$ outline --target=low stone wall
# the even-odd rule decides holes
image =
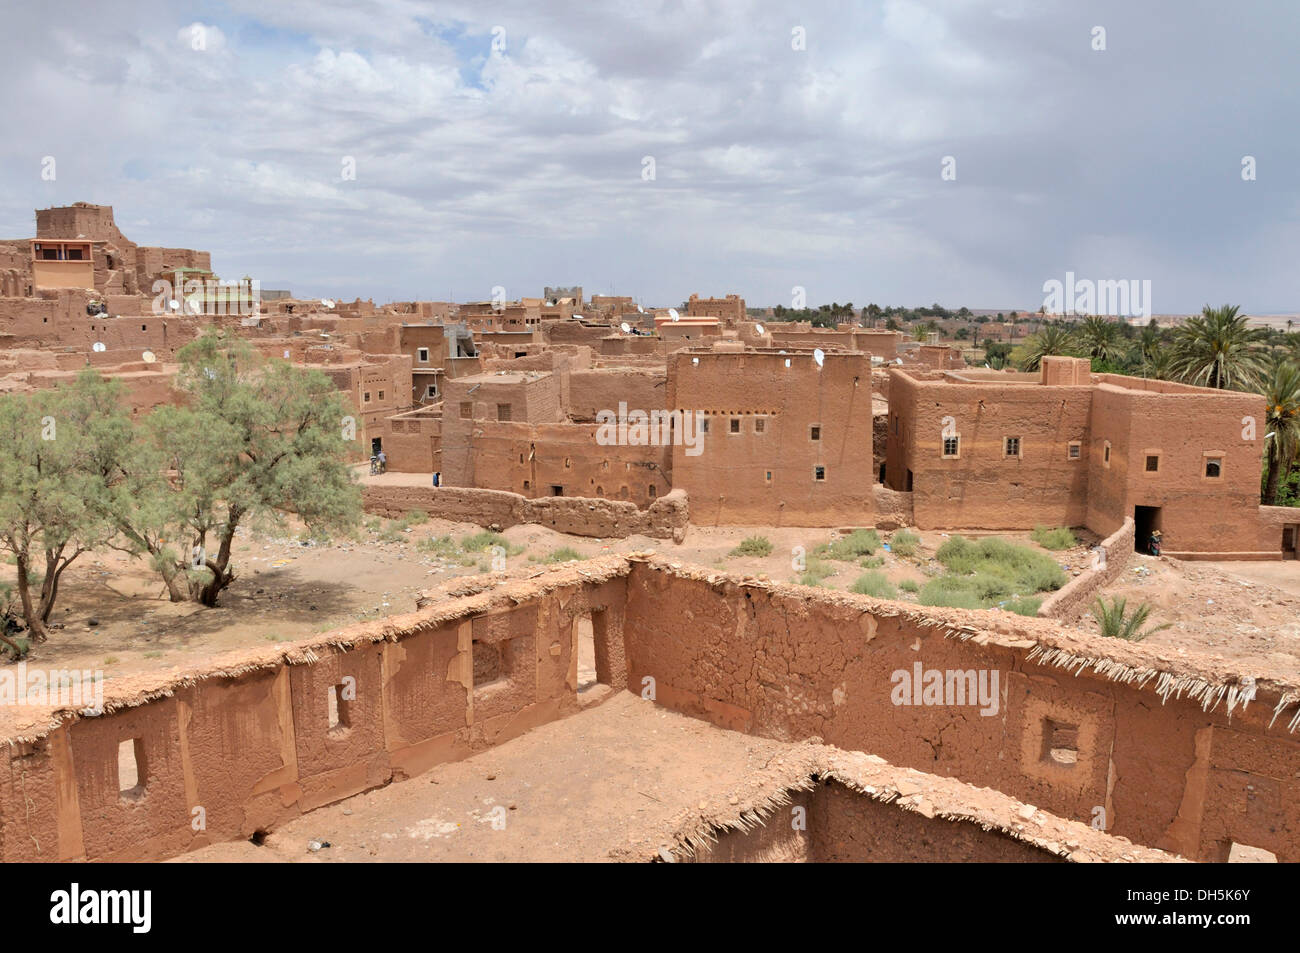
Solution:
[[[1053,618],[1064,621],[1073,620],[1086,611],[1100,589],[1114,580],[1125,570],[1134,551],[1135,539],[1135,524],[1131,518],[1126,518],[1120,529],[1101,542],[1100,547],[1105,555],[1104,569],[1088,569],[1044,600],[1036,614],[1043,618]]]
[[[531,499],[511,492],[461,487],[403,486],[366,486],[362,492],[365,512],[394,519],[414,510],[420,510],[433,517],[504,529],[519,524],[540,524],[568,534],[597,538],[622,538],[636,534],[679,542],[684,539],[689,519],[688,498],[684,490],[675,490],[656,500],[644,510],[630,502],[578,497],[546,497]]]

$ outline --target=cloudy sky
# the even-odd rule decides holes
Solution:
[[[0,152],[0,237],[32,236],[33,209],[81,200],[114,205],[119,226],[137,243],[209,248],[221,277],[248,275],[306,296],[481,300],[501,285],[510,297],[539,295],[544,285],[580,283],[590,292],[629,294],[648,304],[676,304],[691,294],[741,293],[751,305],[789,303],[797,285],[812,305],[837,301],[1037,309],[1049,278],[1150,279],[1157,314],[1231,301],[1254,313],[1300,310],[1297,175],[1300,171],[1299,5],[1288,0],[1114,0],[840,0],[826,3],[480,0],[240,0],[97,2],[7,4],[0,14],[0,72],[6,93]],[[1243,180],[1244,156],[1254,157],[1255,180]]]

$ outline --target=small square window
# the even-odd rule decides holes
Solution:
[[[417,358],[420,363],[428,363],[429,359],[429,348],[419,348],[417,351],[418,358]]]
[[[1205,477],[1211,479],[1219,479],[1222,475],[1222,457],[1212,456],[1205,457]]]
[[[810,439],[814,441],[819,441],[821,436],[821,429],[819,425],[812,425],[810,428]]]
[[[472,402],[460,402],[460,417],[463,419],[468,419],[472,417]]]
[[[648,497],[653,500],[657,495],[656,485],[652,484],[648,486]]]
[[[773,475],[772,471],[768,470],[769,471],[765,471],[765,483],[770,484],[772,483]]]
[[[1109,441],[1104,442],[1103,457],[1103,464],[1108,467],[1109,467],[1111,456],[1111,445]]]
[[[498,421],[510,421],[512,418],[512,405],[507,403],[503,404],[497,404],[497,417]]]
[[[437,392],[436,385],[427,385],[426,392],[426,397],[432,398],[437,396]]]
[[[729,432],[732,434],[739,434],[741,431],[741,419],[733,417],[729,421]]]
[[[1006,437],[1004,441],[1004,452],[1006,457],[1018,457],[1020,454],[1020,437]]]
[[[385,397],[385,393],[382,389],[378,393],[378,400],[382,401]]]
[[[814,477],[815,481],[825,481],[825,466],[815,466],[814,471]]]
[[[943,437],[943,443],[942,456],[946,458],[955,458],[959,456],[959,436]]]
[[[766,426],[766,418],[762,417],[756,417],[754,423],[754,433],[764,433]]]
[[[1068,444],[1067,453],[1067,458],[1070,460],[1078,460],[1081,456],[1081,443],[1076,441]]]
[[[1073,767],[1078,761],[1078,726],[1049,718],[1044,719],[1042,730],[1042,748],[1041,757],[1043,761],[1067,768]]]
[[[371,396],[370,392],[363,392],[363,402],[368,404],[371,400]]]
[[[700,424],[700,432],[706,434],[710,432],[710,420],[706,417],[701,419]]]
[[[1145,456],[1145,472],[1151,473],[1155,473],[1159,471],[1159,455],[1149,454]]]

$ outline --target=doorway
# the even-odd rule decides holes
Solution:
[[[1135,505],[1134,510],[1135,536],[1134,541],[1135,552],[1146,554],[1151,534],[1155,531],[1161,530],[1161,507]]]
[[[1282,540],[1282,559],[1287,560],[1293,560],[1298,558],[1298,549],[1300,549],[1300,524],[1284,524]]]

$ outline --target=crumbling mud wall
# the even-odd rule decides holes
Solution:
[[[74,712],[48,712],[41,723],[11,736],[0,752],[0,860],[157,860],[218,841],[249,838],[302,813],[506,741],[537,725],[577,711],[579,620],[591,617],[598,679],[618,689],[625,685],[623,638],[626,562],[607,558],[499,586],[469,583],[411,614],[351,627],[283,648],[232,653],[192,671],[118,681],[97,718]],[[136,770],[124,781],[121,763],[125,742]]]
[[[1100,551],[1093,565],[1043,601],[1037,613],[1040,618],[1054,618],[1060,620],[1073,620],[1086,611],[1101,589],[1119,577],[1127,567],[1134,552],[1134,542],[1135,524],[1131,518],[1125,520],[1121,528],[1101,542],[1098,547]]]
[[[662,539],[683,540],[689,523],[688,499],[684,491],[673,491],[657,499],[643,510],[631,502],[579,497],[547,497],[531,499],[510,492],[459,487],[367,486],[363,489],[363,505],[366,512],[394,519],[416,509],[435,517],[502,529],[521,524],[541,524],[568,534],[598,538],[622,538],[636,534]]]
[[[1300,860],[1300,747],[1292,731],[1300,725],[1300,687],[1267,676],[1245,677],[1225,661],[1206,656],[1163,657],[1154,649],[1062,629],[1050,620],[1006,619],[1002,614],[912,607],[849,595],[738,579],[716,571],[683,568],[657,558],[636,562],[628,581],[627,654],[631,689],[652,692],[658,703],[724,727],[784,740],[819,738],[836,747],[879,755],[891,763],[1001,791],[1066,819],[1101,824],[1112,834],[1198,860],[1219,860],[1234,843],[1267,849],[1284,861]]]

